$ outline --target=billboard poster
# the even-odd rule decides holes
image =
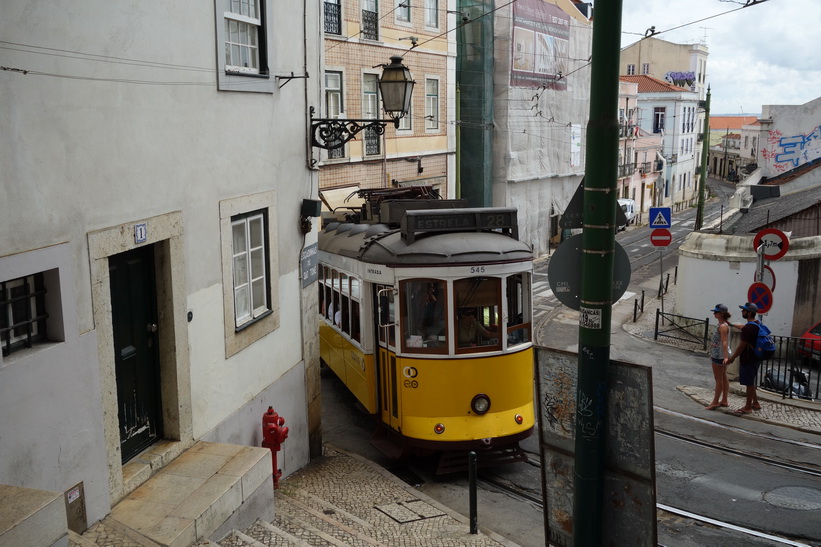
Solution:
[[[560,75],[567,74],[567,61],[569,56],[570,16],[557,6],[540,0],[519,0],[513,4],[513,28],[511,78],[510,83],[511,87],[523,87],[536,88],[549,85],[550,89],[563,90],[567,88],[566,80],[560,79]]]

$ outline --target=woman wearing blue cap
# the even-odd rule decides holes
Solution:
[[[728,400],[729,382],[727,372],[727,366],[730,355],[729,340],[730,325],[728,321],[731,316],[726,305],[722,304],[717,304],[712,311],[719,324],[713,336],[710,347],[710,356],[715,382],[715,390],[713,400],[705,409],[710,410],[729,406]]]

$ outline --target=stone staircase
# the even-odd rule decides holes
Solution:
[[[230,520],[230,527],[209,525],[210,532],[196,534],[199,539],[184,543],[185,534],[174,535],[175,541],[158,541],[165,526],[152,527],[150,519],[138,530],[136,516],[130,527],[124,525],[124,516],[117,522],[115,511],[82,537],[70,533],[69,545],[79,547],[148,547],[193,545],[197,547],[268,547],[272,546],[333,547],[353,546],[358,547],[406,545],[433,545],[448,547],[513,546],[511,542],[489,531],[471,535],[467,519],[436,502],[384,469],[357,456],[325,446],[323,456],[281,482],[280,489],[274,491],[267,481],[266,488],[274,493],[268,501],[268,509],[273,512],[258,511],[254,520]],[[193,524],[199,531],[214,518],[207,518],[207,511]],[[134,507],[141,514],[146,506]],[[148,530],[156,534],[149,538]],[[192,469],[203,469],[201,464]]]

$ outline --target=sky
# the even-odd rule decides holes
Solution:
[[[821,24],[821,0],[766,0],[740,9],[748,0],[622,0],[622,48],[642,38],[649,27],[655,26],[656,31],[664,31],[683,25],[687,26],[654,36],[675,43],[706,43],[709,49],[707,65],[707,80],[711,87],[711,115],[747,115],[760,113],[764,104],[803,104],[821,96],[821,56],[818,52],[818,35]]]

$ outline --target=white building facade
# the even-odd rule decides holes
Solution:
[[[0,132],[0,234],[0,330],[3,349],[0,365],[0,483],[61,493],[83,484],[89,525],[105,516],[116,502],[148,478],[162,462],[146,460],[144,450],[161,445],[170,459],[200,440],[260,446],[262,414],[271,404],[291,428],[279,462],[286,475],[305,465],[320,439],[316,324],[303,320],[303,310],[316,308],[315,287],[303,287],[300,253],[317,239],[298,230],[301,200],[317,197],[316,174],[307,167],[307,97],[319,98],[319,82],[304,78],[283,87],[280,76],[320,74],[316,48],[306,50],[307,38],[319,36],[317,5],[308,3],[157,2],[125,4],[94,0],[70,4],[5,1],[0,36],[15,47],[2,49]]]
[[[642,131],[662,136],[662,154],[664,161],[664,170],[663,179],[656,188],[654,201],[660,206],[669,206],[678,210],[694,205],[698,196],[698,187],[696,174],[700,166],[697,162],[697,153],[701,147],[698,129],[698,110],[699,102],[696,92],[686,90],[648,76],[623,76],[621,80],[638,83],[638,124]]]

